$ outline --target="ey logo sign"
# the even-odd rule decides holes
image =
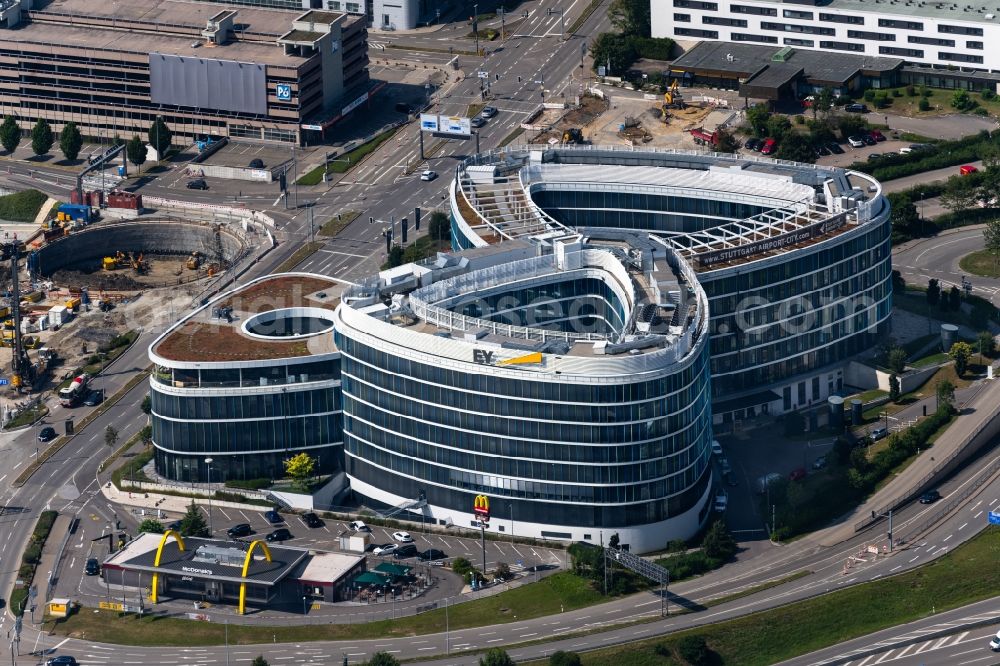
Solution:
[[[292,90],[291,85],[287,84],[276,84],[275,89],[276,98],[280,101],[290,101],[292,97]]]
[[[478,364],[489,365],[493,364],[495,357],[495,352],[478,349],[473,349],[473,361]]]

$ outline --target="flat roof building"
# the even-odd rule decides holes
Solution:
[[[172,0],[97,2],[90,0],[16,0],[0,14],[0,113],[14,115],[25,130],[44,117],[57,132],[71,120],[88,136],[143,136],[156,118],[161,116],[176,136],[191,140],[204,136],[242,138],[270,142],[294,143],[320,136],[323,129],[344,115],[343,109],[369,93],[367,35],[363,18],[341,13],[232,7],[209,3]]]

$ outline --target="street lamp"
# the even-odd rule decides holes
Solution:
[[[208,497],[209,515],[209,523],[210,537],[213,531],[212,524],[212,509],[211,500],[212,496],[211,487],[211,465],[214,460],[210,457],[206,457],[204,461],[207,465],[209,493]]]
[[[878,513],[872,509],[871,514],[872,521],[879,517],[888,517],[888,533],[887,531],[889,552],[893,552],[893,547],[892,510],[889,510],[887,514]]]

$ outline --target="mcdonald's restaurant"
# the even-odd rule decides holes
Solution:
[[[362,556],[267,544],[263,541],[223,540],[188,537],[177,538],[172,531],[165,534],[143,533],[127,543],[103,563],[102,576],[110,583],[141,589],[147,611],[159,603],[189,599],[197,605],[203,603],[232,605],[244,612],[254,609],[284,610],[303,613],[308,602],[338,602],[349,596],[351,579],[366,570],[366,559]]]

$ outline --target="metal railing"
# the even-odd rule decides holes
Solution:
[[[953,496],[929,518],[908,531],[906,537],[902,538],[903,543],[909,543],[933,525],[962,505],[967,499],[975,493],[1000,470],[1000,457],[997,457],[965,488],[958,494]]]

